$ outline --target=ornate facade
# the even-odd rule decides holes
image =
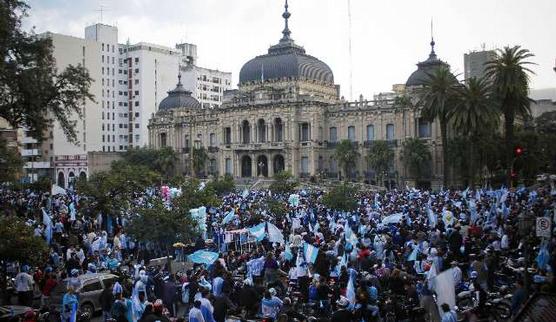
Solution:
[[[321,177],[337,178],[341,171],[334,155],[336,143],[346,139],[352,141],[361,154],[357,166],[350,175],[355,179],[375,183],[376,174],[367,165],[365,157],[374,141],[386,139],[395,151],[395,161],[388,176],[391,185],[404,185],[409,178],[400,159],[401,146],[405,139],[417,137],[424,139],[430,145],[432,157],[431,172],[426,181],[434,186],[440,184],[442,172],[440,131],[437,124],[425,122],[420,118],[419,110],[412,107],[411,100],[413,89],[421,86],[428,72],[445,63],[437,59],[433,48],[428,59],[418,64],[418,69],[409,77],[407,84],[386,99],[367,101],[346,102],[339,97],[339,86],[335,85],[332,70],[324,63],[308,54],[291,39],[288,24],[290,16],[286,1],[286,9],[283,15],[285,22],[282,38],[278,44],[270,47],[267,54],[256,57],[245,64],[241,70],[238,89],[226,93],[222,107],[212,109],[203,109],[190,93],[184,90],[180,82],[175,90],[169,92],[169,97],[161,102],[159,110],[151,119],[149,125],[149,140],[151,147],[158,148],[169,146],[180,153],[182,172],[189,173],[190,156],[193,147],[205,147],[209,155],[204,173],[208,175],[220,175],[229,174],[238,179],[244,178],[270,177],[277,172],[285,169],[298,178]]]

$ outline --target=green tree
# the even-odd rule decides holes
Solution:
[[[0,240],[0,257],[4,262],[15,261],[36,265],[43,263],[48,253],[48,247],[43,238],[34,236],[32,228],[26,225],[24,221],[17,217],[13,216],[0,216]]]
[[[205,148],[201,146],[200,148],[194,148],[193,151],[193,176],[200,176],[205,168],[206,162],[208,158],[208,155]]]
[[[221,196],[229,193],[234,191],[235,189],[235,184],[234,180],[232,176],[228,174],[224,175],[226,176],[220,178],[220,177],[214,178],[216,179],[209,183],[209,186],[214,190],[217,195]]]
[[[489,132],[493,133],[497,127],[499,119],[499,112],[494,105],[491,98],[491,88],[485,79],[470,78],[465,86],[457,88],[457,99],[454,108],[448,112],[448,118],[456,131],[464,137],[451,142],[447,145],[448,154],[455,154],[454,148],[462,148],[468,155],[468,157],[460,154],[455,157],[449,158],[452,165],[454,161],[460,160],[466,164],[461,169],[467,171],[466,175],[471,185],[473,185],[477,167],[475,163],[476,155],[475,145],[471,143],[479,140],[481,135]]]
[[[378,177],[378,182],[383,183],[384,181],[383,174],[389,170],[393,163],[395,157],[394,150],[390,147],[386,141],[374,141],[372,145],[369,149],[368,154],[366,157],[369,166],[374,170]]]
[[[432,122],[437,119],[439,123],[442,144],[443,174],[443,183],[444,187],[448,187],[449,169],[447,165],[448,127],[449,117],[449,112],[454,106],[457,90],[460,85],[447,66],[441,66],[432,73],[427,79],[424,86],[419,93],[420,99],[419,103],[422,108],[422,116]]]
[[[59,73],[56,68],[56,63],[52,53],[53,48],[51,39],[22,31],[22,19],[27,16],[28,6],[23,1],[13,0],[4,0],[0,5],[0,54],[3,58],[0,63],[0,117],[5,119],[14,128],[24,127],[29,130],[32,136],[38,139],[42,138],[54,120],[58,121],[69,142],[78,142],[77,133],[75,129],[76,120],[74,116],[82,116],[82,108],[84,100],[94,100],[94,96],[88,92],[92,81],[87,70],[81,65],[76,66],[70,65]]]
[[[281,171],[274,174],[273,178],[273,182],[270,184],[269,188],[273,193],[282,194],[288,194],[292,193],[297,185],[297,183],[289,172],[285,171]]]
[[[175,172],[176,165],[179,159],[175,151],[170,147],[166,147],[159,149],[155,149],[143,147],[139,148],[130,149],[123,154],[123,161],[127,162],[130,165],[144,166],[159,173],[166,178],[172,177]]]
[[[17,150],[17,148],[8,146],[6,140],[0,137],[0,183],[7,182],[11,182],[15,181],[18,177],[22,170],[23,165],[23,161]]]
[[[519,46],[506,47],[502,50],[498,50],[498,56],[487,63],[485,70],[486,75],[492,83],[494,97],[504,118],[504,129],[506,154],[505,161],[507,172],[507,179],[509,183],[511,179],[511,165],[513,157],[514,141],[514,124],[517,117],[526,118],[530,116],[530,104],[532,100],[528,96],[529,91],[530,75],[535,73],[526,66],[534,64],[526,60],[534,56],[530,51]]]
[[[87,180],[80,180],[77,184],[77,191],[84,197],[83,202],[85,211],[94,217],[100,212],[107,215],[121,213],[119,211],[128,210],[137,193],[143,191],[147,188],[158,182],[160,178],[159,174],[143,166],[135,166],[119,161],[114,162],[110,171],[99,172],[94,174]]]
[[[140,241],[154,243],[169,251],[172,245],[177,242],[192,242],[200,233],[198,225],[191,215],[189,206],[187,202],[184,203],[185,199],[178,198],[172,201],[172,208],[168,209],[165,204],[161,199],[153,199],[149,201],[150,207],[146,207],[137,209],[137,215],[132,218],[127,230],[130,235]]]
[[[545,134],[556,134],[556,111],[551,111],[553,112],[545,112],[535,119],[535,130],[540,133]]]
[[[344,183],[333,187],[331,190],[325,193],[322,199],[322,203],[327,207],[331,209],[342,211],[352,211],[356,209],[358,205],[356,195],[356,190],[344,182]]]
[[[185,180],[181,186],[179,187],[182,191],[181,197],[176,198],[177,202],[181,207],[190,209],[197,208],[203,206],[209,207],[210,206],[218,206],[222,203],[217,196],[215,191],[213,187],[209,184],[202,189],[201,190],[201,185],[199,180],[195,178],[190,178]]]
[[[411,176],[418,180],[420,179],[430,171],[431,152],[430,152],[429,148],[421,139],[411,138],[406,140],[403,144],[401,154],[401,159],[405,166],[408,170]]]
[[[355,144],[348,140],[343,140],[336,145],[335,152],[335,156],[340,166],[344,172],[344,179],[347,180],[352,177],[352,170],[356,168],[357,162],[360,155]]]

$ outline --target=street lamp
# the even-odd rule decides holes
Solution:
[[[530,280],[528,268],[529,268],[529,240],[531,235],[531,231],[534,225],[535,218],[533,214],[523,212],[518,216],[519,220],[518,224],[519,226],[519,230],[521,237],[523,245],[523,250],[525,262],[524,279],[524,285],[526,292],[529,292],[530,286]]]

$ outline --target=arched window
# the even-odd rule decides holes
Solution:
[[[247,144],[251,142],[250,138],[251,134],[250,129],[250,125],[248,121],[246,120],[245,119],[242,123],[242,128],[241,126],[242,131],[241,136],[242,134],[242,142],[243,144]]]
[[[257,131],[258,141],[259,143],[263,143],[266,142],[266,124],[264,120],[263,119],[259,119],[257,123]]]
[[[274,121],[274,141],[278,142],[282,142],[283,140],[283,124],[281,118],[276,118]]]
[[[369,141],[373,141],[375,139],[374,130],[374,125],[370,124],[371,125],[367,125],[366,132],[366,140]]]

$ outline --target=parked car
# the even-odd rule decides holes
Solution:
[[[96,273],[94,274],[86,274],[78,276],[82,285],[81,289],[77,290],[79,294],[79,307],[82,312],[88,312],[92,317],[95,311],[101,311],[100,296],[104,288],[114,284],[119,279],[116,275],[109,273]],[[66,292],[68,279],[65,279],[63,282],[56,286],[51,294],[50,303],[55,304],[57,306],[61,306],[63,296]]]

